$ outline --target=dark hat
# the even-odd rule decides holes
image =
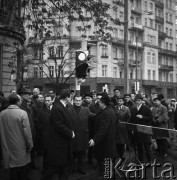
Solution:
[[[119,99],[123,99],[124,101],[124,97],[118,96],[120,97],[116,97],[117,101]]]
[[[157,97],[152,100],[154,101],[159,100],[159,101],[163,100],[159,97]]]
[[[83,97],[83,98],[87,97],[91,97],[92,99],[92,95],[90,93],[86,93]]]
[[[110,97],[107,95],[103,95],[100,100],[102,102],[106,105],[109,106],[111,102]]]
[[[19,95],[26,94],[32,95],[30,94],[32,94],[31,89],[25,88],[21,88],[19,92]]]
[[[140,99],[142,100],[143,98],[141,94],[137,94],[135,97],[135,100]]]
[[[124,98],[128,96],[129,97],[131,97],[131,95],[129,94],[124,94]]]
[[[94,90],[91,92],[91,95],[96,94],[98,93]]]

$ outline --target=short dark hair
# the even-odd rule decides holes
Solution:
[[[17,91],[15,89],[11,89],[10,92],[15,91]]]
[[[75,95],[73,99],[75,99],[77,97],[81,97],[81,99],[83,99],[81,95]]]
[[[112,91],[115,92],[116,90],[120,91],[120,89],[116,88]]]
[[[11,94],[13,95],[9,95],[8,100],[9,100],[9,104],[12,105],[18,104],[16,103],[21,100],[19,98],[16,94]]]
[[[52,88],[51,89],[50,88],[48,92],[51,91],[53,91],[53,93],[56,93],[56,90]]]
[[[44,98],[49,97],[51,97],[51,99],[53,99],[52,96],[50,94],[46,94],[44,97]]]
[[[110,106],[111,101],[108,95],[103,95],[100,100],[102,102],[107,106]]]
[[[64,99],[68,97],[70,97],[71,92],[69,92],[71,91],[67,89],[63,89],[60,94],[60,99]]]
[[[164,99],[164,95],[162,94],[158,94],[158,98],[162,100]]]

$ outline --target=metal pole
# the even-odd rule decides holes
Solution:
[[[125,94],[129,93],[129,78],[128,80],[129,76],[129,65],[128,56],[129,52],[128,43],[128,13],[129,1],[127,0],[125,1],[124,2],[124,92]]]
[[[138,69],[137,71],[138,65],[138,45],[137,47],[138,39],[138,29],[136,32],[136,81],[135,85],[136,95],[138,93],[138,89],[137,85],[138,79]]]

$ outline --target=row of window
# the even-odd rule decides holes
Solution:
[[[34,67],[34,77],[37,78],[43,78],[43,76],[44,72],[43,67]],[[54,71],[55,73],[54,68],[54,66],[48,66],[48,70],[49,74],[50,77],[54,77]],[[65,75],[64,74],[63,68],[62,70],[59,64],[58,69],[58,70],[61,76]]]
[[[166,72],[159,72],[159,81],[172,82],[173,82],[173,74],[170,74]],[[177,76],[176,74],[176,78],[177,80]]]
[[[48,49],[49,58],[50,57],[54,57],[63,58],[63,46],[58,46],[57,45],[56,50],[54,46],[50,46]]]

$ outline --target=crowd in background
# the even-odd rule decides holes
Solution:
[[[9,97],[4,97],[3,92],[0,92],[0,139],[1,143],[0,152],[0,159],[2,159],[2,164],[4,168],[9,168],[11,180],[23,179],[27,178],[27,171],[29,167],[34,169],[36,168],[35,161],[35,156],[43,156],[43,170],[41,175],[41,179],[48,180],[57,172],[60,180],[68,180],[69,174],[77,171],[82,174],[87,173],[84,167],[85,160],[86,158],[91,165],[95,159],[97,163],[95,168],[99,170],[104,170],[104,158],[124,157],[125,150],[133,147],[136,152],[140,162],[152,162],[152,139],[156,139],[158,149],[154,152],[163,158],[167,157],[168,149],[170,145],[166,138],[158,137],[153,137],[147,134],[129,131],[123,126],[121,122],[127,122],[131,123],[170,129],[177,129],[177,116],[176,99],[172,98],[167,104],[162,94],[153,93],[150,98],[145,94],[121,94],[119,89],[114,89],[114,96],[110,97],[106,92],[100,92],[93,91],[82,96],[75,94],[74,90],[63,89],[60,93],[56,93],[54,89],[50,89],[47,94],[43,95],[38,88],[34,88],[32,92],[28,89],[22,88],[18,95],[14,89],[11,90]]]

